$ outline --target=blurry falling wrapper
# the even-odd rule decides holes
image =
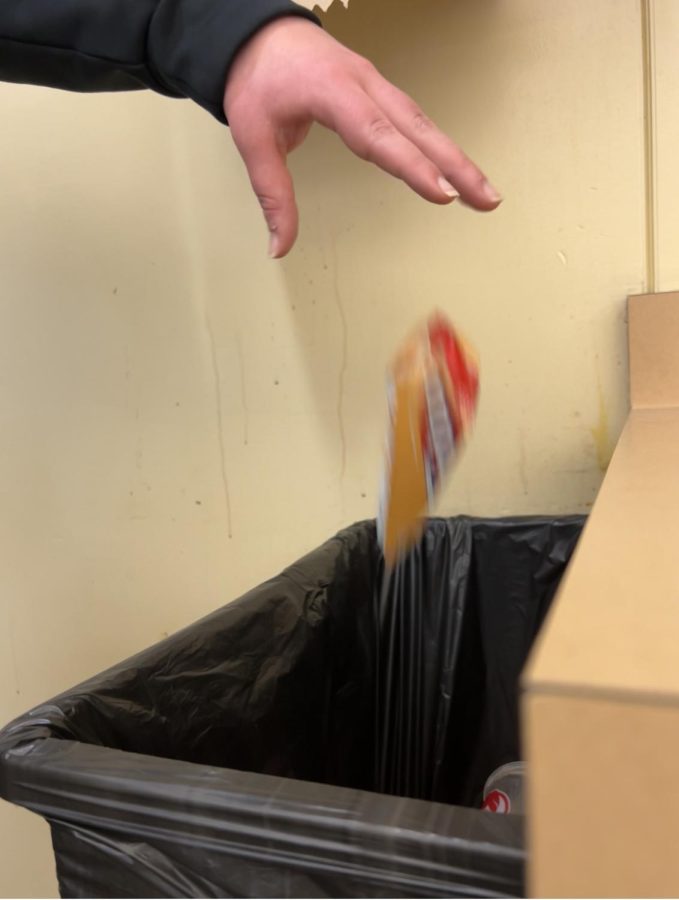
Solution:
[[[435,313],[407,339],[395,356],[389,371],[388,386],[389,427],[384,481],[378,523],[379,535],[387,566],[392,567],[412,546],[421,534],[423,517],[431,508],[444,476],[459,454],[469,434],[475,416],[479,381],[477,355],[441,313]]]

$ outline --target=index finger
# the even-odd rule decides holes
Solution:
[[[503,201],[501,195],[490,183],[479,167],[467,157],[457,144],[439,129],[407,94],[397,88],[374,70],[364,80],[364,89],[377,102],[400,132],[422,151],[443,173],[459,192],[463,201],[479,210],[493,210]]]
[[[331,103],[327,103],[317,114],[318,121],[335,131],[349,148],[358,156],[375,164],[388,173],[400,178],[421,196],[432,202],[442,204],[449,203],[459,195],[443,176],[439,168],[411,141],[397,129],[386,113],[359,85],[350,84],[333,92]]]

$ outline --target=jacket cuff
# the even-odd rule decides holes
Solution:
[[[155,76],[170,94],[188,97],[200,105],[221,122],[227,124],[222,105],[228,71],[238,51],[261,27],[278,18],[291,15],[305,18],[319,25],[318,17],[290,0],[161,0],[150,25],[148,36],[148,51],[149,65]]]

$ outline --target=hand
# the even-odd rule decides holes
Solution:
[[[406,182],[415,192],[433,203],[446,204],[458,197],[477,210],[493,210],[502,199],[471,160],[423,114],[411,99],[382,77],[368,61],[346,48],[312,22],[291,16],[275,20],[261,29],[241,48],[230,70],[224,97],[224,109],[234,140],[246,166],[254,190],[263,209],[270,234],[270,256],[277,258],[286,255],[297,236],[298,216],[292,180],[286,165],[286,156],[303,142],[314,120],[335,131],[355,154]]]

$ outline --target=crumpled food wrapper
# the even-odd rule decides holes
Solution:
[[[392,568],[421,536],[424,516],[431,510],[444,478],[458,457],[469,436],[475,417],[479,385],[477,354],[442,313],[437,312],[411,334],[395,355],[388,374],[389,426],[387,440],[385,470],[378,521],[378,534],[388,568]]]

